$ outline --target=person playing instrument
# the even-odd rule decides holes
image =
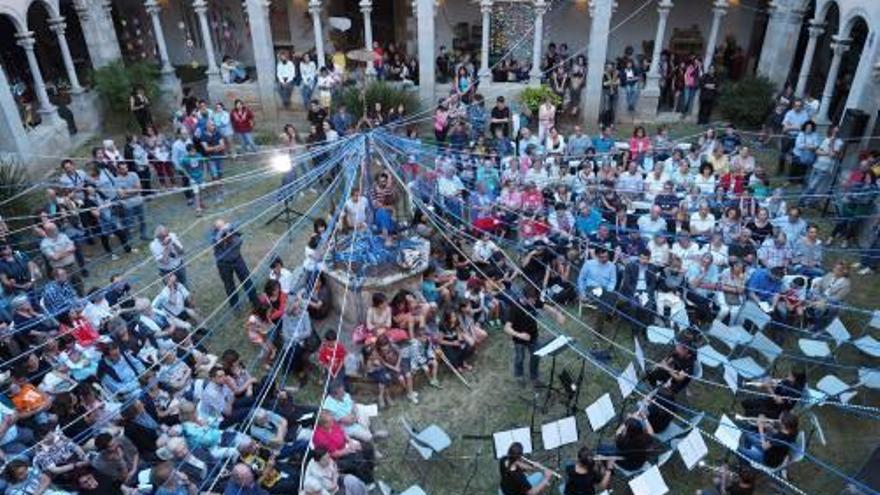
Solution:
[[[521,443],[515,442],[509,446],[506,456],[502,457],[499,463],[500,480],[500,490],[503,495],[537,495],[542,493],[549,487],[553,472],[544,467],[543,472],[536,472],[534,467],[523,460],[523,447]],[[527,475],[525,471],[534,471]]]
[[[665,431],[673,420],[673,416],[676,409],[675,393],[669,388],[664,387],[657,390],[656,396],[648,400],[645,420],[648,422],[655,433],[661,433]]]
[[[597,484],[600,490],[606,490],[610,483],[614,465],[614,460],[605,461],[604,465],[597,464],[590,449],[585,446],[579,449],[576,462],[567,466],[565,470],[566,481],[564,486],[563,495],[595,495]]]
[[[648,382],[654,386],[662,385],[671,380],[668,386],[675,394],[686,388],[693,374],[696,358],[696,354],[692,351],[690,339],[682,337],[676,343],[674,350],[670,355],[660,362],[648,373],[647,378]]]
[[[764,393],[770,395],[754,396],[742,402],[745,416],[756,416],[763,415],[772,419],[778,419],[782,413],[791,410],[802,396],[806,382],[806,376],[804,371],[796,371],[792,370],[783,380],[765,380],[759,387]]]
[[[752,495],[755,491],[755,482],[756,474],[754,470],[747,466],[742,466],[736,471],[731,471],[728,466],[724,465],[717,469],[716,474],[713,478],[713,488],[696,490],[695,495]]]
[[[648,461],[648,454],[653,441],[652,436],[654,432],[650,424],[645,420],[645,412],[628,417],[615,433],[615,446],[610,449],[602,449],[599,453],[620,456],[621,460],[617,461],[617,465],[626,470],[631,471],[641,468]]]
[[[738,452],[752,461],[762,464],[770,468],[775,468],[783,464],[788,457],[799,432],[797,416],[789,412],[783,412],[778,423],[778,429],[774,430],[770,427],[769,422],[765,416],[759,416],[757,423],[758,433],[750,432],[743,436],[743,444],[739,447]]]

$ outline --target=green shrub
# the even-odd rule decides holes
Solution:
[[[29,191],[31,179],[25,166],[12,154],[0,154],[0,183],[4,187],[0,187],[0,204],[2,204],[2,216],[6,218],[27,216],[33,213],[31,210],[34,205],[42,196],[43,188],[34,188]],[[10,221],[9,229],[17,229],[23,227],[23,222]]]
[[[772,109],[775,87],[771,81],[762,77],[749,77],[737,81],[724,83],[721,87],[718,103],[718,110],[724,118],[740,128],[757,128],[761,126]]]
[[[144,87],[146,93],[153,105],[153,111],[161,110],[158,106],[161,91],[158,82],[160,74],[158,67],[154,63],[142,62],[127,64],[121,61],[117,61],[94,71],[94,77],[95,87],[106,105],[107,113],[106,120],[115,126],[131,129],[137,129],[136,122],[129,108],[129,98],[134,87],[139,85]]]
[[[519,96],[519,99],[523,106],[529,110],[533,115],[537,113],[540,106],[547,98],[557,107],[562,103],[562,99],[547,86],[542,85],[537,87],[529,86],[522,90]]]
[[[377,102],[381,102],[384,112],[403,103],[407,115],[412,115],[419,112],[420,108],[418,97],[415,92],[380,81],[371,83],[366,87],[366,107],[370,108]],[[344,104],[357,120],[362,116],[364,106],[361,94],[361,89],[356,86],[344,88],[335,104]]]

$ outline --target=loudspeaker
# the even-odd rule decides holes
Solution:
[[[847,108],[841,118],[838,137],[846,141],[860,138],[864,136],[869,118],[868,114],[861,110],[853,108]]]

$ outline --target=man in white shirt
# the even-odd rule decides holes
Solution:
[[[282,291],[285,293],[290,294],[294,287],[295,280],[292,272],[283,266],[283,262],[280,257],[275,257],[270,266],[269,279],[272,280],[278,281]]]
[[[699,246],[694,242],[692,240],[688,231],[681,231],[678,235],[678,239],[671,249],[671,253],[682,260],[682,266],[684,271],[687,272],[691,267],[698,263],[701,256],[701,251]]]
[[[167,227],[163,225],[158,225],[154,232],[154,238],[150,243],[149,247],[151,254],[156,262],[159,272],[162,277],[172,272],[176,273],[177,279],[182,285],[187,285],[187,277],[185,267],[183,262],[184,248],[177,235],[169,231]]]
[[[276,74],[279,84],[279,90],[284,107],[289,108],[293,88],[296,75],[296,65],[290,60],[287,51],[282,51],[279,56],[279,60],[276,67]]]
[[[351,229],[362,230],[366,228],[367,224],[368,199],[360,194],[360,189],[355,187],[351,192],[351,196],[346,202],[344,206],[344,215],[345,225]]]
[[[662,216],[662,212],[659,206],[655,205],[652,205],[649,213],[639,217],[638,222],[638,227],[641,234],[644,239],[649,240],[657,234],[665,232],[667,228],[667,222]]]

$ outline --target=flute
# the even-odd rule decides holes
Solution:
[[[556,471],[552,470],[537,462],[527,458],[525,456],[521,456],[520,459],[532,467],[537,469],[549,471],[553,476],[559,479],[563,479],[562,475]]]
[[[622,456],[604,455],[593,455],[592,457],[594,461],[620,461],[625,459],[626,458]]]
[[[761,421],[772,424],[779,423],[780,419],[775,419],[763,417],[748,417],[737,414],[735,417],[736,420],[741,421],[755,423],[761,422]]]
[[[760,387],[769,384],[774,386],[779,384],[783,380],[779,379],[771,379],[766,381],[750,381],[744,382],[744,386]]]

